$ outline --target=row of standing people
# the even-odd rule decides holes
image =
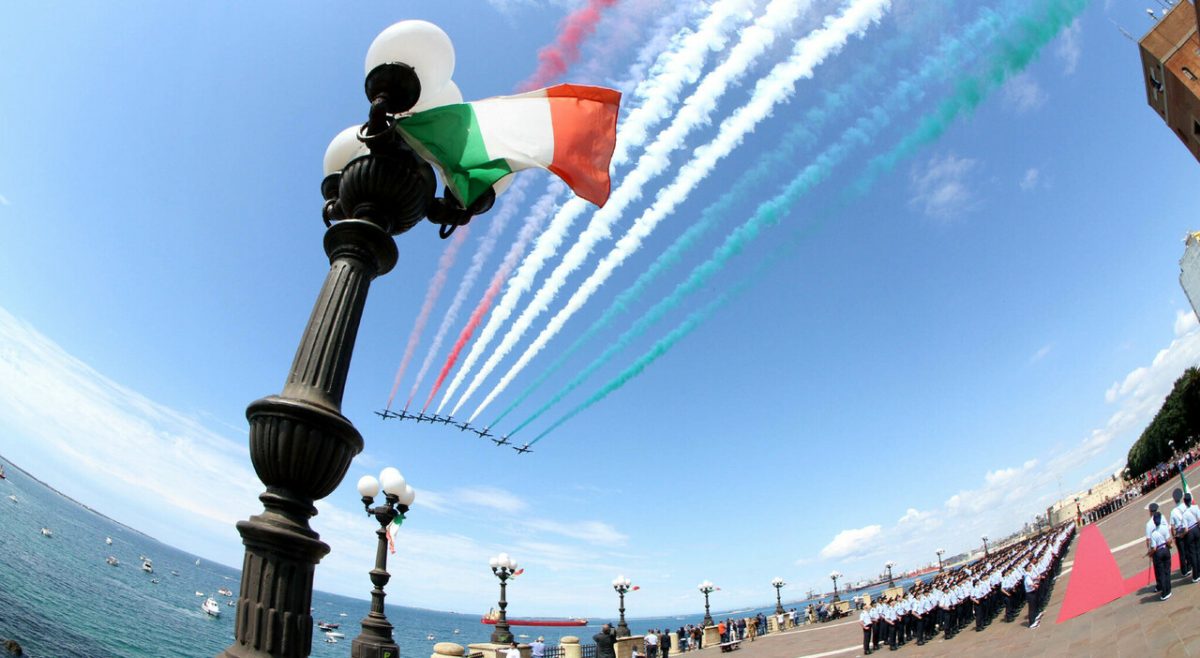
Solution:
[[[1146,525],[1146,543],[1148,555],[1152,560],[1153,570],[1161,600],[1168,600],[1173,592],[1170,571],[1172,545],[1179,554],[1181,576],[1192,576],[1192,583],[1200,582],[1200,507],[1194,504],[1191,492],[1185,493],[1178,487],[1171,493],[1176,505],[1165,517],[1155,502],[1148,506],[1150,517]]]
[[[973,619],[975,632],[983,631],[1003,609],[1005,623],[1014,621],[1022,604],[1028,607],[1028,628],[1036,628],[1063,556],[1075,531],[1075,524],[1067,523],[1046,534],[1005,547],[970,565],[939,574],[928,584],[917,582],[904,595],[875,601],[860,612],[859,621],[863,631],[863,650],[868,654],[886,644],[893,652],[910,640],[921,646],[940,632],[947,641],[969,626]]]

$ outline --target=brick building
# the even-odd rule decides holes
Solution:
[[[1178,0],[1139,42],[1139,47],[1148,103],[1184,144],[1196,159],[1200,162],[1200,35],[1200,20],[1194,0]]]

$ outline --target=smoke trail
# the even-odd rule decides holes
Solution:
[[[488,288],[460,334],[438,376],[422,409],[427,409],[449,372],[453,367],[464,346],[468,342],[497,295],[504,280],[509,274],[528,244],[541,229],[545,220],[552,211],[558,198],[565,189],[565,185],[557,181],[553,181],[546,192],[538,200],[530,210],[529,216],[494,276]]]
[[[891,150],[873,159],[869,168],[850,189],[859,195],[867,192],[880,175],[914,153],[918,148],[939,138],[959,116],[973,112],[984,99],[1011,76],[1022,71],[1046,44],[1075,19],[1088,4],[1088,0],[1057,0],[1046,5],[1035,15],[1021,17],[1017,23],[1017,35],[1014,39],[1002,38],[1000,51],[983,74],[963,77],[955,86],[953,94],[920,120],[916,128]],[[652,348],[586,400],[553,423],[529,444],[536,443],[568,420],[621,387],[669,350],[698,326],[715,310],[741,290],[739,286],[690,316],[680,325],[654,344]],[[776,224],[797,199],[790,184],[787,190],[761,205],[751,220],[734,232],[718,252],[726,252],[731,257],[764,227]],[[692,275],[706,268],[715,272],[728,257],[715,256],[695,270]],[[757,226],[748,230],[752,221]]]
[[[729,87],[741,79],[753,64],[798,17],[812,0],[771,0],[764,12],[743,34],[726,59],[700,82],[696,90],[687,98],[667,129],[659,134],[610,197],[606,205],[595,212],[587,227],[568,251],[473,379],[454,407],[454,414],[474,392],[500,361],[509,353],[538,315],[546,309],[571,272],[579,268],[599,241],[611,237],[612,227],[629,204],[641,198],[644,186],[670,166],[670,154],[684,145],[687,137],[695,128],[708,123],[718,101]],[[856,0],[851,6],[890,2],[890,0]]]
[[[718,200],[703,210],[698,220],[673,242],[630,287],[618,295],[601,316],[563,352],[497,416],[489,426],[496,426],[563,366],[579,350],[633,305],[659,276],[679,263],[683,255],[726,216],[739,206],[755,187],[783,168],[796,150],[810,146],[827,120],[834,117],[879,75],[880,67],[891,63],[894,58],[910,46],[915,34],[922,34],[931,21],[939,17],[943,5],[951,5],[954,0],[938,0],[936,10],[918,13],[911,25],[897,37],[886,42],[870,61],[857,67],[853,76],[831,91],[825,92],[822,106],[809,109],[801,120],[797,121],[775,148],[757,157],[753,168],[746,170]],[[584,371],[546,404],[525,421],[518,430],[539,416],[576,388],[592,372]]]
[[[530,177],[523,176],[517,178],[501,197],[501,207],[498,212],[487,220],[489,225],[488,231],[473,256],[468,269],[460,282],[454,297],[443,318],[414,382],[405,406],[405,410],[410,405],[424,379],[450,328],[456,321],[460,310],[482,269],[498,242],[500,236],[522,205],[526,197],[526,189],[529,185]]]
[[[614,168],[629,159],[630,150],[643,144],[648,132],[675,104],[685,84],[696,79],[714,45],[724,43],[727,34],[755,0],[718,0],[696,30],[677,40],[676,47],[661,57],[656,65],[654,75],[639,85],[639,89],[646,89],[646,101],[629,114],[618,133],[612,164]],[[446,391],[438,408],[440,412],[513,311],[520,298],[532,285],[535,277],[547,260],[556,254],[575,219],[587,209],[588,203],[573,197],[559,211],[511,280],[507,289]],[[606,208],[614,206],[614,200],[625,187],[623,183],[609,199]]]
[[[616,4],[616,0],[588,0],[585,5],[570,14],[562,21],[559,35],[553,44],[544,47],[538,51],[539,67],[519,88],[520,92],[545,87],[566,71],[579,57],[581,43],[594,32],[604,10]]]
[[[442,253],[438,262],[437,268],[428,285],[425,298],[411,330],[403,356],[395,376],[394,383],[388,398],[386,408],[390,409],[404,374],[407,369],[420,338],[448,277],[448,270],[452,267],[461,248],[469,234],[469,226],[465,226],[456,231],[450,245]]]
[[[639,250],[643,241],[711,172],[718,162],[742,144],[745,138],[772,112],[776,105],[790,98],[798,81],[812,76],[815,69],[829,57],[839,53],[851,36],[862,34],[881,19],[892,0],[861,0],[845,7],[841,15],[827,17],[822,28],[815,30],[795,44],[791,57],[777,65],[759,81],[749,101],[722,121],[717,135],[711,142],[695,150],[693,159],[683,166],[670,184],[658,192],[654,202],[634,223],[632,227],[618,242],[502,378],[472,415],[476,416],[509,385],[516,376],[549,342],[625,260]],[[527,314],[531,319],[546,310],[556,291],[549,280],[511,331],[516,332]],[[510,337],[507,336],[492,358],[498,361]],[[543,305],[536,306],[543,292],[547,292]],[[486,364],[476,379],[489,372]],[[464,398],[472,392],[473,388],[464,393]]]
[[[653,34],[645,39],[623,79],[609,81],[610,85],[622,92],[624,98],[628,99],[640,106],[645,99],[635,93],[638,83],[648,77],[647,73],[651,65],[658,60],[659,56],[673,51],[671,47],[678,35],[687,33],[681,31],[703,6],[689,3],[676,3],[675,10],[659,18],[658,26]],[[598,77],[596,71],[591,71],[592,77]]]
[[[890,117],[909,108],[923,93],[923,86],[935,79],[946,79],[977,55],[980,44],[994,39],[1004,27],[1007,11],[996,12],[984,7],[979,18],[955,37],[944,39],[936,54],[925,59],[918,73],[899,82],[882,102],[867,111],[830,146],[814,159],[821,167],[811,166],[792,182],[795,194],[801,195],[826,176],[857,145],[861,145],[890,124]],[[745,239],[737,242],[736,250],[716,250],[710,260],[700,266],[667,297],[654,306],[546,403],[520,424],[513,433],[523,428],[551,408],[678,305],[759,234],[757,230]],[[738,182],[748,184],[740,189],[736,186],[703,211],[699,221],[675,241],[627,291],[618,297],[593,328],[579,338],[584,339],[601,329],[619,313],[637,300],[652,280],[665,269],[678,263],[684,252],[696,244],[702,234],[719,221],[741,201],[753,181],[765,177],[766,172],[756,167]],[[767,159],[773,166],[809,136],[801,123],[791,128]],[[821,109],[825,113],[834,112],[845,97],[834,93],[834,106]],[[754,225],[755,217],[738,229]],[[705,268],[714,262],[720,263],[716,268]],[[735,230],[730,237],[740,236]]]

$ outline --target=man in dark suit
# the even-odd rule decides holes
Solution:
[[[592,637],[597,648],[596,651],[597,658],[615,658],[615,647],[616,635],[610,624],[606,623],[602,627],[601,631]]]

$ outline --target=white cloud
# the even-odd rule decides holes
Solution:
[[[944,220],[950,220],[974,207],[975,199],[966,182],[967,175],[977,166],[977,160],[956,157],[952,154],[948,154],[943,157],[935,156],[922,168],[914,168],[911,178],[913,195],[910,200],[910,206],[933,218]]]
[[[1003,89],[1004,99],[1007,104],[1019,114],[1026,113],[1037,109],[1043,105],[1048,97],[1046,93],[1029,73],[1022,73],[1009,79]]]
[[[9,200],[3,195],[0,195],[0,206],[10,206],[11,204]]]
[[[1019,182],[1019,186],[1022,191],[1029,191],[1034,189],[1038,186],[1040,174],[1039,170],[1036,168],[1028,168]]]
[[[1037,362],[1043,359],[1051,353],[1053,348],[1052,344],[1047,344],[1038,349],[1030,358],[1029,363],[1032,364]]]
[[[1090,464],[1116,443],[1131,443],[1152,418],[1176,380],[1186,368],[1200,364],[1200,334],[1194,321],[1180,320],[1177,315],[1174,324],[1178,334],[1167,347],[1157,352],[1149,365],[1135,368],[1105,393],[1105,399],[1117,408],[1102,425],[1085,433],[1076,443],[1046,459],[1029,459],[1017,465],[999,467],[985,473],[978,487],[961,490],[947,497],[941,506],[926,510],[910,508],[891,526],[870,525],[859,529],[843,530],[818,554],[821,561],[850,561],[884,552],[905,570],[934,562],[934,549],[943,545],[952,554],[977,547],[981,533],[998,538],[1016,530],[1059,498],[1058,478],[1082,466],[1094,469],[1079,480],[1083,490],[1122,468],[1124,455],[1106,455],[1110,462],[1098,467]],[[804,560],[797,564],[810,564],[819,560]]]
[[[1060,33],[1055,53],[1062,62],[1064,74],[1070,75],[1075,72],[1082,54],[1082,26],[1077,18],[1071,25]]]
[[[542,519],[528,521],[524,523],[530,530],[552,533],[584,541],[588,543],[609,546],[617,546],[625,544],[629,538],[608,523],[597,521],[586,521],[566,523]]]
[[[862,528],[842,530],[820,552],[820,558],[834,560],[863,557],[880,547],[873,545],[882,532],[882,525],[874,524]]]
[[[1177,310],[1174,326],[1174,333],[1176,337],[1180,337],[1194,330],[1198,325],[1197,319],[1195,313],[1191,310]]]
[[[450,498],[462,504],[476,506],[510,514],[522,511],[527,507],[526,502],[514,494],[495,487],[481,486],[452,491]]]

